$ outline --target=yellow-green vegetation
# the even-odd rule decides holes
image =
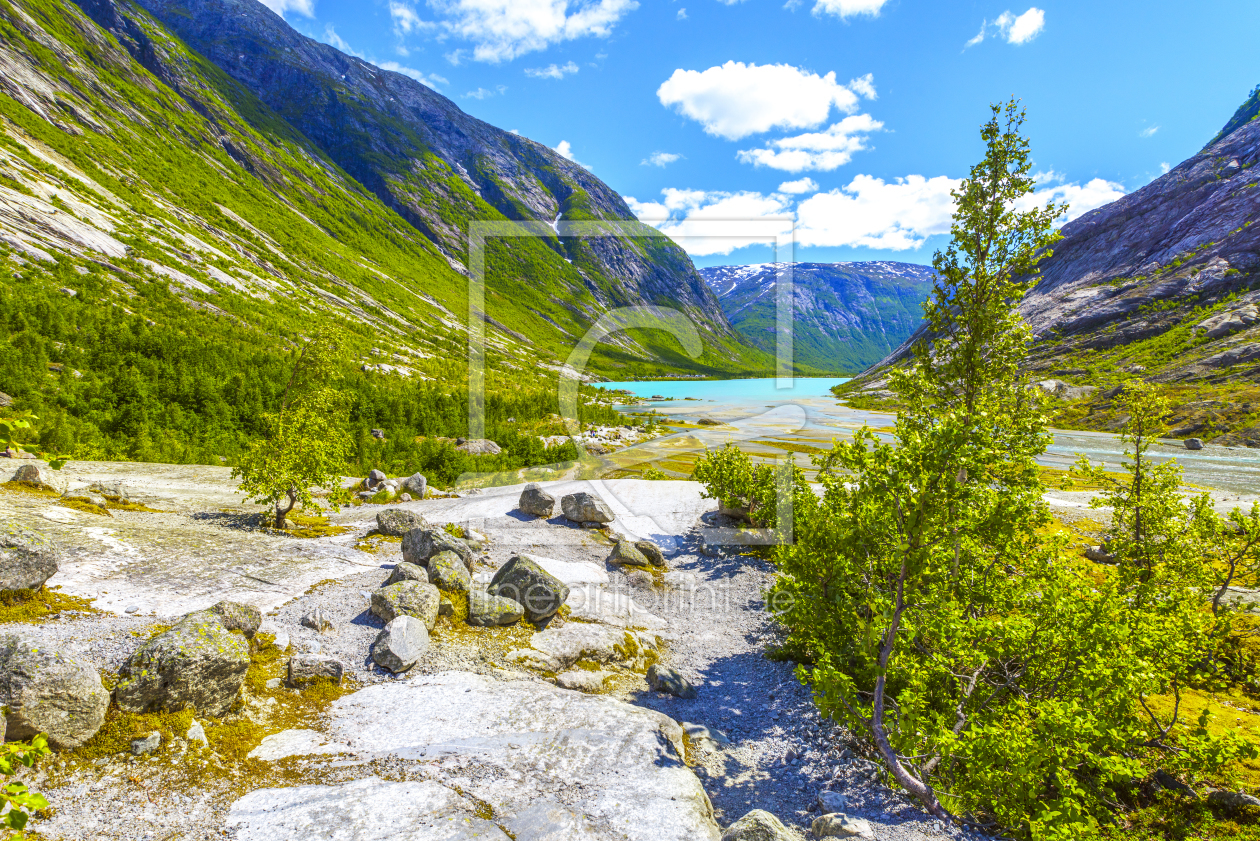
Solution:
[[[467,536],[466,532],[463,526],[455,523],[448,523],[443,526],[443,530],[451,536],[461,539],[465,539]]]
[[[70,499],[60,499],[57,504],[61,506],[86,513],[102,516],[110,517],[112,516],[107,508],[91,503],[85,500],[72,498]]]
[[[50,617],[58,615],[63,611],[72,611],[85,614],[100,612],[91,606],[90,600],[63,593],[57,588],[45,587],[35,591],[25,589],[21,590],[0,591],[0,624],[19,622],[37,622]]]
[[[387,550],[401,543],[402,538],[384,535],[374,532],[361,539],[355,544],[355,548],[363,552],[376,553]]]
[[[332,525],[327,517],[299,515],[286,517],[286,527],[275,532],[296,538],[314,538],[339,535],[350,531],[349,527],[344,526]]]
[[[44,498],[59,498],[61,494],[54,490],[31,483],[15,481],[8,481],[0,485],[4,489],[11,492],[21,493]]]

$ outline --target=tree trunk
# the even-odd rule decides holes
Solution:
[[[279,530],[285,529],[287,524],[287,516],[296,505],[296,489],[291,487],[286,497],[287,505],[283,504],[285,500],[277,501],[275,511],[275,528]]]

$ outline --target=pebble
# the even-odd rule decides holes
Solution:
[[[139,612],[140,608],[138,605],[128,605],[125,609],[126,614],[134,614]]]

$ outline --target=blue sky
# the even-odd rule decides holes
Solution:
[[[948,228],[950,187],[982,153],[977,131],[990,102],[1018,95],[1029,109],[1028,131],[1044,197],[1072,201],[1074,215],[1134,190],[1202,148],[1260,81],[1260,4],[1252,0],[1099,0],[1022,3],[917,0],[685,0],[264,0],[301,32],[427,83],[475,116],[546,144],[579,161],[628,199],[637,213],[677,235],[699,266],[766,261],[771,251],[736,238],[685,237],[688,218],[791,218],[797,229],[796,260],[811,261],[886,259],[928,263]]]

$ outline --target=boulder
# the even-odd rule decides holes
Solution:
[[[341,682],[344,672],[344,665],[334,658],[326,655],[307,653],[296,655],[290,659],[288,664],[287,681],[290,686],[297,688],[303,688],[319,680],[327,680],[337,683]]]
[[[432,630],[437,619],[441,595],[438,588],[426,582],[412,581],[405,581],[381,588],[371,595],[371,612],[387,623],[402,615],[412,616],[422,621],[428,630]]]
[[[157,751],[161,743],[161,733],[158,731],[152,731],[144,737],[135,738],[131,740],[131,754],[138,756],[148,754]]]
[[[469,608],[467,620],[468,624],[479,627],[505,626],[515,624],[524,616],[524,609],[519,603],[509,598],[493,595],[475,588],[469,594]]]
[[[386,437],[385,430],[375,428],[370,430],[370,433],[373,438],[377,440],[385,440]]]
[[[561,507],[564,514],[569,520],[579,523],[598,523],[602,524],[612,522],[616,517],[606,503],[600,497],[584,491],[564,496],[561,501]]]
[[[819,792],[817,799],[818,811],[822,814],[830,814],[842,812],[848,807],[847,797],[843,793],[829,790],[824,790]]]
[[[262,621],[261,612],[257,607],[236,602],[228,601],[220,601],[208,610],[215,615],[224,628],[230,631],[237,630],[242,632],[246,638],[252,639],[258,631]]]
[[[585,622],[569,622],[559,627],[550,627],[532,636],[529,649],[519,649],[509,653],[508,659],[530,668],[557,673],[572,669],[580,660],[587,664],[613,665],[632,670],[644,670],[658,655],[661,639],[652,632],[636,632]]]
[[[209,611],[200,611],[186,617],[173,628],[142,645],[122,666],[114,693],[116,701],[123,711],[136,713],[180,711],[190,704],[200,715],[220,717],[226,714],[237,697],[250,663],[250,647],[242,634],[231,632]]]
[[[1204,446],[1204,442],[1199,438],[1187,438],[1184,443],[1185,448],[1189,450],[1202,450]]]
[[[550,518],[554,512],[556,501],[555,497],[545,491],[537,483],[530,483],[523,490],[518,503],[518,509],[524,513],[539,517]]]
[[[14,399],[7,394],[0,392],[0,408],[7,408],[13,405]]]
[[[364,487],[368,490],[375,490],[387,480],[386,474],[378,469],[373,469],[364,482]]]
[[[109,701],[109,692],[104,688],[97,670],[87,662],[47,649],[19,636],[7,635],[0,637],[0,705],[4,708],[7,728],[5,738],[26,740],[40,733],[46,734],[52,746],[59,749],[75,748],[92,738],[101,728]]]
[[[428,630],[422,621],[411,616],[402,615],[389,622],[380,633],[371,648],[372,658],[376,664],[395,674],[404,672],[412,668],[429,646]]]
[[[97,481],[88,486],[86,490],[90,493],[98,495],[112,503],[125,504],[130,502],[129,494],[124,485],[120,483],[107,483]]]
[[[426,566],[430,558],[443,551],[451,551],[458,555],[471,572],[472,550],[461,540],[451,535],[442,529],[424,528],[410,531],[404,536],[401,547],[403,556],[407,562],[421,566]]]
[[[1212,806],[1233,812],[1241,811],[1246,808],[1260,808],[1260,798],[1241,792],[1234,792],[1217,790],[1209,793],[1206,801]]]
[[[647,557],[632,543],[626,540],[618,540],[608,559],[609,563],[616,565],[646,567],[651,565]]]
[[[390,575],[383,586],[387,586],[406,581],[429,582],[429,573],[424,567],[404,561],[395,565]]]
[[[651,573],[643,569],[634,568],[627,573],[627,579],[630,586],[636,589],[643,590],[654,590],[655,586],[655,580]]]
[[[1084,553],[1086,558],[1097,563],[1110,564],[1115,564],[1118,558],[1113,554],[1109,553],[1103,545],[1097,546],[1090,546],[1086,548]]]
[[[100,509],[101,513],[108,514],[107,507],[109,503],[104,496],[92,492],[86,489],[79,489],[65,492],[61,498],[61,502],[73,502],[91,506]]]
[[[61,492],[64,488],[64,484],[61,480],[54,476],[54,472],[48,466],[41,463],[32,463],[19,467],[10,481],[21,483],[49,491]]]
[[[465,536],[463,539],[466,545],[473,551],[485,551],[489,545],[489,538],[480,532],[470,528],[465,528]]]
[[[427,571],[427,581],[443,591],[467,593],[471,588],[472,579],[467,567],[462,560],[453,552],[445,551],[437,554],[430,559]]]
[[[427,479],[422,473],[416,473],[402,481],[400,488],[414,496],[417,499],[424,499],[427,491]]]
[[[800,836],[788,828],[774,815],[762,810],[752,810],[728,827],[721,837],[721,841],[800,841]]]
[[[49,540],[37,533],[9,521],[0,527],[0,590],[38,590],[59,570],[59,554]]]
[[[186,739],[190,744],[197,743],[204,747],[208,747],[209,743],[203,725],[198,721],[194,720],[190,726],[186,734]]]
[[[428,527],[428,523],[417,513],[401,509],[387,509],[378,513],[376,519],[378,532],[383,535],[397,537],[402,537],[414,529],[423,529]]]
[[[456,449],[471,455],[499,455],[502,451],[500,446],[491,440],[487,439],[475,439],[471,440],[467,440],[457,444]]]
[[[455,609],[454,604],[450,599],[444,596],[440,599],[439,608],[439,616],[448,617],[453,617],[455,614]]]
[[[490,595],[508,597],[521,605],[529,621],[537,623],[555,615],[568,597],[570,590],[568,586],[530,559],[516,555],[496,572],[488,588]]]
[[[326,634],[334,631],[334,625],[325,615],[321,608],[315,607],[301,617],[300,622],[302,626],[315,631],[321,634]]]
[[[811,833],[820,838],[827,838],[831,837],[844,838],[875,839],[874,831],[869,822],[861,818],[851,817],[841,813],[818,816],[811,824]]]
[[[612,676],[611,672],[600,670],[593,671],[579,668],[557,674],[556,679],[556,686],[565,689],[584,692],[590,694],[598,693],[603,690],[605,682]]]
[[[634,543],[634,548],[638,550],[648,561],[652,565],[658,567],[662,567],[666,566],[666,560],[662,551],[655,543],[645,540],[641,540]]]
[[[666,693],[684,699],[692,699],[696,697],[696,689],[676,669],[658,664],[654,664],[648,668],[646,676],[649,687],[654,691]]]

